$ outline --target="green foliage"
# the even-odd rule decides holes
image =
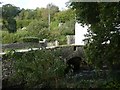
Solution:
[[[37,19],[38,20],[43,19],[41,20],[47,21],[48,19],[48,12],[49,14],[48,8],[37,8],[34,10],[28,9],[24,10],[26,9],[21,9],[20,14],[19,12],[19,16],[18,14],[16,18],[18,20],[32,20]],[[59,8],[56,6],[52,4],[50,4],[50,10],[51,20],[53,20],[54,14],[58,12],[59,12]]]
[[[15,41],[17,39],[15,38],[13,33],[10,33],[6,31],[1,31],[2,35],[2,42],[3,44],[7,43],[5,44],[10,43],[11,43]]]
[[[47,39],[49,40],[50,36],[50,31],[48,31],[48,28],[42,28],[37,35],[37,38],[38,36],[40,40]]]
[[[13,51],[8,52],[3,58],[4,58],[3,64],[5,64],[7,61],[10,65],[10,66],[7,64],[10,71],[9,72],[13,71],[13,74],[6,80],[8,80],[6,84],[5,82],[3,87],[7,86],[11,86],[15,87],[16,85],[20,87],[25,89],[32,88],[86,88],[84,89],[93,88],[119,88],[120,86],[120,81],[116,79],[119,78],[119,73],[116,75],[118,75],[115,80],[113,76],[111,76],[111,73],[105,71],[105,73],[98,72],[90,73],[86,74],[81,72],[80,74],[74,74],[76,75],[70,74],[64,75],[64,71],[66,67],[66,65],[61,57],[61,49],[47,50],[42,49],[42,50],[31,51],[22,53]],[[6,69],[7,66],[3,67]],[[103,75],[103,78],[100,76]],[[100,73],[99,75],[96,73]]]
[[[17,28],[18,31],[14,34],[3,34],[3,43],[7,43],[18,42],[21,40],[19,39],[27,36],[36,37],[37,37],[41,40],[45,38],[49,41],[59,40],[60,44],[66,44],[66,35],[74,34],[74,16],[75,14],[73,10],[71,9],[70,9],[63,11],[59,11],[59,8],[56,6],[52,4],[50,4],[50,16],[51,20],[50,27],[50,31],[48,31],[48,7],[46,8],[36,8],[35,10],[27,9],[22,9],[18,11],[20,12],[16,14],[17,16],[11,19],[7,20],[4,19],[3,22],[3,30],[5,30],[12,29],[8,32],[15,32]],[[61,23],[61,18],[64,22],[64,23],[60,28],[59,25],[60,21]],[[10,39],[9,37],[10,35]],[[26,29],[23,29],[24,28]]]
[[[58,37],[59,44],[61,45],[65,45],[67,41],[66,36],[62,35]]]
[[[66,21],[66,22],[61,24],[61,26],[59,26],[59,22],[57,21],[51,22],[51,28],[50,35],[49,39],[52,40],[58,40],[60,44],[60,45],[65,44],[66,44],[67,41],[66,36],[67,35],[74,35],[74,31],[75,25],[74,27],[75,23],[75,21],[76,20],[72,19],[68,21]]]
[[[87,2],[80,3],[75,2],[71,3],[72,8],[77,10],[75,10],[76,14],[76,18],[78,21],[79,22],[83,24],[93,24],[99,22],[99,10],[98,3],[97,2],[93,3],[92,2],[86,3]]]
[[[52,30],[56,30],[57,32],[56,28],[57,30],[59,23],[58,21],[52,21],[50,24],[50,29]]]
[[[53,52],[44,50],[40,50],[38,51],[31,51],[23,54],[17,53],[15,53],[11,56],[12,60],[16,60],[14,61],[14,65],[13,67],[15,71],[15,72],[11,79],[10,78],[11,84],[12,85],[23,83],[25,84],[25,87],[29,88],[38,87],[36,88],[40,87],[39,88],[46,86],[44,85],[47,85],[51,87],[57,87],[55,86],[57,82],[56,81],[63,77],[64,73],[65,65],[63,61],[61,60],[60,59],[60,58],[55,56],[55,54],[59,53],[57,51]]]
[[[86,25],[85,24],[89,26],[89,31],[88,29],[89,34],[87,35],[86,35],[88,39],[88,44],[86,46],[86,55],[88,59],[88,61],[97,67],[101,68],[103,64],[105,64],[110,68],[112,69],[113,68],[112,66],[117,64],[119,63],[120,65],[120,59],[119,55],[120,51],[120,32],[119,28],[120,20],[119,11],[120,13],[120,2],[112,3],[78,3],[73,2],[71,5],[73,9],[74,8],[76,10],[77,20],[84,25]]]
[[[8,29],[9,33],[13,33],[17,31],[16,26],[16,20],[11,18],[7,20],[8,24],[6,28]]]
[[[17,25],[17,29],[25,27],[27,27],[31,21],[32,20],[18,20],[16,21]]]
[[[36,15],[35,17],[36,13],[36,11],[34,10],[28,9],[24,10],[26,9],[21,9],[19,14],[17,15],[16,19],[22,20],[26,19],[24,20],[31,20],[35,19]]]
[[[56,13],[54,18],[56,19],[54,20],[57,20],[62,23],[66,23],[65,22],[75,18],[75,12],[73,10],[69,9],[61,12]]]
[[[120,88],[120,86],[119,82],[113,81],[108,81],[108,83],[107,81],[103,87],[104,88],[116,88],[116,89]]]
[[[27,30],[32,32],[33,34],[33,32],[37,34],[37,32],[38,34],[40,30],[44,28],[47,28],[48,26],[47,22],[45,22],[41,20],[35,20],[33,21],[28,25]]]
[[[48,13],[49,11],[51,21],[54,21],[54,18],[55,14],[59,12],[59,10],[58,6],[52,4],[48,4],[47,7]]]
[[[2,29],[5,30],[5,29],[8,30],[9,33],[13,33],[17,31],[16,24],[16,23],[15,19],[11,18],[10,18],[6,20],[4,18],[2,21],[3,25]]]
[[[3,5],[2,10],[2,15],[3,19],[8,20],[10,18],[14,18],[19,12],[20,8],[12,5],[10,4],[5,4],[7,5]]]
[[[71,21],[66,21],[66,23],[62,23],[64,24],[59,27],[59,28],[61,35],[66,35],[64,36],[69,35],[75,35],[74,30],[75,32],[75,20],[73,19],[69,20]]]
[[[1,30],[2,36],[2,43],[5,44],[17,42],[20,42],[20,38],[30,36],[30,33],[29,35],[28,31],[23,30],[19,30],[15,33],[10,33],[7,31],[3,30],[2,32]]]
[[[48,24],[46,22],[39,20],[35,20],[33,21],[27,26],[27,30],[30,34],[32,36],[40,38],[40,40],[45,38],[49,37]]]
[[[16,20],[13,18],[19,13],[20,9],[19,8],[10,4],[5,4],[7,5],[3,5],[2,10],[3,24],[3,29],[6,28],[8,29],[9,33],[13,33],[17,31],[16,26]]]
[[[20,40],[24,42],[24,43],[28,42],[39,43],[39,38],[35,37],[25,37]]]
[[[40,19],[42,18],[42,12],[40,8],[36,8],[34,12],[35,12],[35,19],[39,20]]]

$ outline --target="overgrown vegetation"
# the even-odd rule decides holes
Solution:
[[[51,15],[50,30],[49,32],[48,15],[48,8],[37,8],[34,10],[27,9],[27,10],[23,9],[19,10],[19,8],[8,4],[3,6],[3,15],[4,15],[2,20],[3,24],[2,37],[2,43],[13,43],[20,42],[20,38],[29,37],[29,36],[33,37],[37,37],[37,41],[45,38],[49,40],[47,41],[58,40],[61,44],[65,44],[66,40],[66,35],[70,34],[70,35],[74,34],[75,13],[76,14],[76,18],[78,22],[82,23],[83,26],[88,25],[89,27],[87,37],[88,42],[85,47],[85,53],[88,63],[91,64],[94,70],[84,74],[83,70],[78,74],[74,74],[72,71],[66,75],[64,73],[66,66],[64,60],[60,55],[60,51],[42,50],[35,51],[31,51],[26,53],[18,53],[16,52],[7,54],[8,56],[2,58],[6,59],[2,62],[9,62],[8,66],[12,61],[12,66],[13,74],[3,84],[5,88],[5,86],[12,87],[22,87],[26,89],[29,88],[47,88],[45,87],[54,88],[92,88],[120,88],[120,76],[119,78],[120,70],[120,55],[119,57],[120,51],[120,27],[119,29],[120,23],[120,2],[112,3],[102,3],[98,2],[92,3],[80,3],[72,2],[71,5],[72,9],[70,9],[63,11],[59,11],[58,6],[51,5]],[[104,70],[104,67],[108,68]]]
[[[17,53],[17,52],[11,55],[11,53],[7,55],[10,57],[8,59],[12,60],[13,64],[12,63],[13,67],[13,71],[15,71],[16,72],[12,74],[9,79],[9,84],[8,86],[16,85],[20,85],[24,84],[24,88],[27,87],[25,88],[30,88],[37,87],[35,88],[48,87],[59,87],[57,86],[56,86],[60,79],[63,78],[64,74],[64,70],[66,66],[65,64],[58,55],[59,55],[59,53],[58,51],[52,52],[50,49],[49,51],[43,50],[40,50],[36,51],[31,51],[23,54],[21,53]]]
[[[89,27],[88,34],[86,35],[88,42],[85,49],[86,51],[86,56],[89,62],[91,63],[98,68],[100,68],[104,65],[106,65],[112,70],[114,66],[118,66],[120,65],[120,55],[119,57],[120,51],[120,27],[119,29],[120,23],[120,14],[119,16],[120,8],[120,2],[110,3],[111,2],[104,3],[100,2],[91,3],[93,2],[88,3],[84,2],[85,3],[80,3],[72,2],[71,5],[73,9],[75,9],[76,14],[77,18],[78,21],[84,25],[90,26]],[[119,66],[118,68],[120,70]]]
[[[7,87],[8,88],[21,88],[25,89],[34,88],[86,88],[84,89],[93,88],[119,88],[120,86],[119,77],[119,73],[110,74],[110,72],[105,71],[99,72],[101,71],[89,71],[88,73],[80,72],[83,74],[74,74],[73,72],[69,72],[69,73],[65,75],[65,69],[67,66],[62,57],[61,59],[60,49],[56,50],[43,50],[45,49],[41,50],[33,51],[33,50],[26,53],[19,53],[12,51],[7,54],[3,58],[3,64],[7,63],[6,66],[3,67],[3,69],[8,69],[7,73],[12,71],[12,74],[9,75],[7,79],[4,79],[3,84],[3,88]]]
[[[25,43],[28,42],[35,43],[39,43],[39,38],[35,37],[23,37],[25,38],[21,38],[21,41]]]
[[[48,41],[52,41],[57,40],[61,43],[59,44],[66,44],[66,35],[70,34],[74,34],[74,23],[75,25],[74,19],[75,21],[74,15],[74,11],[70,9],[64,11],[60,11],[58,7],[52,4],[50,6],[50,13],[48,11],[48,6],[45,8],[36,8],[35,10],[27,9],[21,9],[18,7],[14,6],[10,4],[7,4],[3,6],[3,11],[2,9],[3,17],[2,22],[3,24],[2,35],[3,33],[2,38],[3,38],[2,43],[8,43],[19,42],[19,39],[27,36],[36,37],[37,37],[41,40],[46,39],[48,39]],[[50,31],[49,31],[48,14],[50,14],[50,19],[51,19],[50,24]],[[11,18],[14,18],[14,20],[11,20]],[[13,27],[15,28],[10,28]],[[16,10],[16,14],[15,12]],[[10,21],[12,22],[9,22]],[[15,23],[12,23],[13,22]]]

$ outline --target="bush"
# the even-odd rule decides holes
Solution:
[[[17,22],[17,29],[25,27],[27,27],[32,20],[19,20],[15,21]]]
[[[57,39],[59,40],[59,44],[62,45],[63,45],[67,44],[67,40],[66,36],[62,35]]]
[[[50,35],[50,31],[49,33],[48,28],[43,28],[38,32],[38,36],[36,33],[35,36],[37,37],[41,40],[45,39],[45,38],[49,39]]]
[[[11,60],[14,61],[13,68],[13,69],[15,72],[9,79],[9,83],[8,83],[9,85],[7,86],[19,85],[23,85],[24,83],[24,87],[28,88],[35,87],[39,88],[46,87],[57,87],[58,81],[62,78],[64,78],[64,74],[65,64],[58,56],[59,52],[56,51],[54,52],[46,50],[41,50],[37,51],[31,51],[26,53],[20,54],[22,53],[17,53],[11,54]],[[4,85],[3,87],[5,87]]]
[[[26,44],[26,42],[39,43],[39,38],[35,37],[23,37],[25,38],[21,38],[21,41],[25,42]]]
[[[1,31],[0,33],[2,33],[2,43],[5,44],[11,43],[18,42],[20,41],[20,37],[21,38],[30,36],[29,32],[25,30],[19,30],[15,33],[10,33],[7,31]]]
[[[16,41],[17,38],[15,38],[14,33],[10,33],[7,31],[1,31],[2,35],[2,42],[3,44],[14,43],[12,42]]]
[[[44,28],[48,28],[48,26],[47,22],[45,22],[41,20],[33,20],[27,27],[27,31],[28,29],[29,33],[35,34],[33,35],[39,35],[40,30]]]
[[[103,88],[119,88],[120,86],[120,80],[117,79],[119,78],[114,79],[112,75],[109,74],[112,74],[108,72],[105,76],[106,77],[101,77],[102,74],[98,75],[97,72],[96,72],[92,74],[88,73],[88,75],[85,75],[81,76],[81,74],[77,74],[73,75],[72,73],[65,75],[64,76],[64,71],[66,67],[66,64],[64,63],[62,58],[60,57],[61,53],[59,49],[49,50],[45,50],[41,49],[43,50],[32,51],[24,53],[20,53],[13,51],[15,52],[14,54],[12,50],[11,52],[7,54],[7,56],[2,57],[3,62],[3,77],[6,77],[6,75],[7,74],[9,74],[9,72],[13,71],[12,75],[9,75],[9,76],[6,81],[4,79],[3,84],[4,82],[3,87],[4,87],[8,86],[10,89],[10,86],[19,88],[18,87],[19,85],[20,89],[22,87],[27,89],[28,88],[45,88],[49,87],[64,88]],[[117,76],[115,75],[117,77],[119,77],[120,74],[118,72]],[[8,70],[7,72],[5,71]]]

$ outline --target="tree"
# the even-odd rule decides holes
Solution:
[[[17,20],[23,20],[25,16],[24,14],[25,10],[23,7],[20,11],[20,12],[16,17]]]
[[[51,20],[54,20],[54,15],[59,12],[59,7],[53,4],[48,4],[47,7],[47,9],[50,14],[50,16]]]
[[[10,4],[5,4],[7,5],[3,5],[2,9],[2,13],[3,17],[2,15],[3,19],[7,19],[6,20],[10,18],[14,18],[17,14],[18,16],[18,14],[20,10],[20,8],[12,5]]]
[[[36,8],[35,11],[35,19],[39,20],[40,19],[42,18],[42,14],[40,13],[42,13],[40,8]]]
[[[17,14],[18,16],[18,14],[20,10],[20,8],[12,5],[10,4],[5,4],[7,5],[3,5],[2,10],[3,24],[3,28],[7,28],[10,33],[12,32],[16,32],[17,28],[16,30],[16,22],[14,18]]]
[[[6,21],[8,22],[7,29],[11,31],[8,32],[16,32],[16,20],[11,18]]]
[[[19,29],[20,27],[20,29],[24,27],[27,27],[30,23],[31,22],[33,21],[31,20],[18,20],[16,21],[17,25],[17,29]]]
[[[75,19],[75,15],[74,10],[69,9],[67,10],[56,13],[54,19],[60,21],[58,22],[65,23],[67,21],[72,20],[70,19]]]
[[[89,33],[90,34],[86,35],[88,42],[85,49],[87,57],[88,62],[92,63],[94,65],[99,68],[102,67],[103,64],[105,64],[109,66],[112,70],[115,65],[120,65],[120,56],[119,58],[120,52],[120,17],[120,2],[112,3],[103,3],[99,2],[93,3],[80,3],[72,2],[71,5],[73,9],[75,9],[76,14],[77,18],[78,21],[84,25],[88,25],[89,27],[88,31]]]
[[[47,35],[46,35],[48,31],[48,24],[45,22],[41,20],[33,20],[27,27],[28,32],[33,36],[36,36],[40,38],[40,39],[44,39],[46,37],[47,39]]]
[[[67,23],[65,23],[60,26],[59,25],[59,29],[61,33],[61,35],[66,35],[64,36],[69,35],[74,35],[75,25],[75,21],[76,20],[72,19],[68,21],[65,22]]]
[[[45,8],[41,8],[41,17],[43,21],[48,22],[48,10]]]

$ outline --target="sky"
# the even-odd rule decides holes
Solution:
[[[64,4],[70,0],[0,0],[0,2],[4,2],[3,3],[2,5],[7,4],[12,4],[16,6],[21,8],[22,10],[22,8],[27,9],[36,9],[38,6],[39,8],[44,7],[44,9],[47,5],[47,4],[51,3],[59,7],[60,11],[61,10],[67,9],[66,4]]]

